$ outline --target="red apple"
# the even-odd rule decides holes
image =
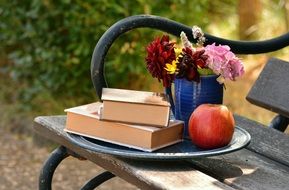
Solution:
[[[209,104],[203,104],[198,106],[195,110],[191,115],[189,121],[189,134],[193,143],[198,147],[205,149],[210,149],[219,148],[224,146],[228,144],[231,140],[233,135],[235,123],[232,113],[228,109],[225,105]]]

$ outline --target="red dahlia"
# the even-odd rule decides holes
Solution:
[[[208,58],[207,54],[206,56],[205,54],[204,56],[205,50],[198,50],[193,52],[190,48],[184,48],[182,51],[181,55],[183,55],[178,58],[179,65],[178,63],[178,69],[179,71],[177,75],[178,78],[185,78],[190,81],[194,81],[198,82],[200,81],[200,77],[197,69],[200,68],[206,68],[206,61]]]
[[[166,87],[170,87],[174,79],[174,75],[172,74],[168,74],[166,70],[164,69],[166,63],[171,63],[174,59],[175,61],[176,57],[174,49],[174,43],[170,42],[169,41],[169,36],[165,35],[161,38],[157,38],[147,46],[146,51],[147,49],[147,56],[145,59],[147,64],[147,68],[154,78],[158,78],[158,80],[163,82],[163,86]]]

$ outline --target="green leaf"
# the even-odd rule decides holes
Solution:
[[[215,73],[210,69],[206,68],[202,68],[202,69],[199,68],[197,69],[200,75],[214,75]]]

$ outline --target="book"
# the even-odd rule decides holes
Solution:
[[[129,123],[134,124],[149,125],[159,127],[167,127],[169,122],[170,110],[170,104],[167,97],[164,93],[159,93],[140,91],[129,90],[108,88],[103,88],[101,100],[103,101],[103,108],[101,114],[101,120],[115,121]]]
[[[106,121],[99,120],[99,109],[103,105],[99,102],[89,104],[68,109],[64,110],[67,114],[66,126],[64,130],[68,132],[115,144],[137,149],[150,152],[182,141],[183,129],[183,121],[175,120],[170,121],[169,126],[165,128],[161,128],[149,126],[133,125],[122,123]]]

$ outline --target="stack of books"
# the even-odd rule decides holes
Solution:
[[[170,105],[165,95],[166,94],[139,91],[105,88],[104,87],[102,94],[102,98],[103,103],[97,102],[72,108],[66,109],[67,114],[67,118],[65,131],[103,141],[141,150],[150,152],[182,141],[183,131],[183,122],[176,120],[170,120]]]

